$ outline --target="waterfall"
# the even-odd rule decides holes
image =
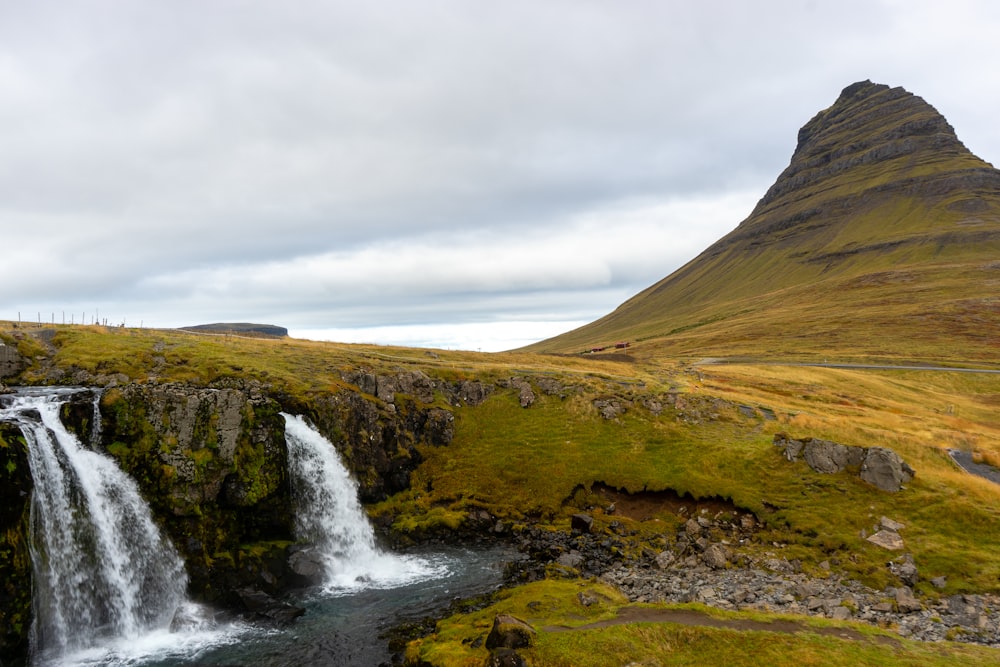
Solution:
[[[160,534],[135,482],[118,468],[110,457],[84,448],[75,435],[67,431],[59,418],[59,408],[67,393],[49,393],[45,395],[17,395],[0,412],[0,419],[18,424],[28,444],[30,469],[34,484],[30,521],[30,541],[34,574],[33,588],[35,653],[49,659],[122,640],[133,640],[151,631],[168,629],[176,611],[187,604],[185,597],[187,579],[182,560],[170,542]]]
[[[377,546],[373,529],[358,499],[358,486],[342,463],[333,444],[301,417],[282,413],[285,418],[290,477],[296,509],[296,536],[299,541],[312,544],[325,573],[325,587],[329,592],[350,591],[362,588],[388,588],[430,577],[441,576],[443,566],[423,559],[383,551]]]

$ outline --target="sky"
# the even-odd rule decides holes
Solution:
[[[791,159],[799,128],[853,82],[867,79],[903,88],[925,99],[946,117],[968,149],[994,165],[1000,159],[999,4],[990,0],[687,1],[473,0],[292,1],[252,0],[0,0],[0,319],[165,327],[217,322],[255,322],[284,326],[298,338],[488,351],[516,348],[589,323],[681,266],[741,222]]]

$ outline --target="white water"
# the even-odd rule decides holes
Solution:
[[[377,547],[373,529],[358,500],[358,487],[341,461],[333,444],[301,417],[282,413],[285,419],[291,483],[296,506],[296,536],[298,540],[314,545],[325,572],[324,590],[330,594],[347,593],[367,588],[392,588],[428,578],[443,576],[447,573],[447,565],[412,556],[392,554]]]
[[[0,411],[0,420],[17,422],[28,443],[29,459],[34,486],[31,509],[30,538],[33,567],[33,650],[35,664],[126,664],[148,650],[160,652],[165,642],[177,644],[219,641],[201,617],[201,609],[186,600],[187,577],[181,559],[169,540],[161,536],[136,485],[108,456],[83,448],[76,436],[66,430],[58,416],[65,392],[42,395],[21,395]],[[171,633],[169,628],[179,610],[186,619],[184,632]]]

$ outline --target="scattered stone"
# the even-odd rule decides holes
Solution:
[[[571,568],[578,568],[583,561],[583,557],[579,551],[574,550],[560,555],[555,561],[560,565]]]
[[[852,615],[850,609],[844,606],[837,606],[830,610],[829,614],[829,618],[836,620],[846,620],[850,619]]]
[[[830,441],[812,438],[805,440],[803,456],[807,464],[816,472],[831,474],[841,472],[849,466],[856,466],[861,465],[865,452],[863,448],[855,447],[850,447]]]
[[[707,565],[713,569],[725,569],[729,563],[730,557],[729,551],[721,544],[716,543],[708,546],[704,551],[702,555],[702,559]]]
[[[609,398],[607,399],[594,399],[593,404],[603,418],[607,420],[611,420],[616,419],[626,412],[626,406],[624,402],[617,398]]]
[[[500,648],[492,650],[489,657],[485,663],[486,667],[527,667],[527,663],[524,658],[513,649],[507,648]]]
[[[670,567],[675,561],[676,557],[673,551],[666,550],[656,554],[655,561],[659,568],[664,570]]]
[[[867,541],[889,550],[901,550],[905,547],[902,537],[894,531],[881,530],[866,538]]]
[[[906,527],[903,523],[896,521],[884,516],[882,516],[880,520],[880,525],[882,529],[898,532]]]
[[[522,408],[526,408],[531,406],[535,402],[536,398],[530,382],[522,378],[515,377],[510,380],[510,386],[519,391],[519,403]]]
[[[910,588],[903,586],[896,589],[895,596],[896,603],[898,610],[902,613],[911,613],[923,610],[923,605],[914,596]]]
[[[947,585],[947,577],[942,576],[931,578],[931,583],[935,588],[939,589],[944,589]]]

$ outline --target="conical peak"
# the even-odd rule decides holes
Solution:
[[[896,140],[933,137],[932,146],[939,148],[947,144],[961,145],[952,127],[930,104],[900,87],[893,88],[866,80],[846,87],[831,107],[819,113],[799,131],[797,147],[793,159],[800,154],[822,152],[837,146],[842,153]],[[922,146],[914,141],[903,147],[912,150]]]
[[[866,80],[847,86],[832,106],[820,112],[799,130],[797,146],[787,167],[761,200],[755,212],[761,212],[788,195],[799,198],[817,189],[828,190],[844,180],[863,181],[877,170],[885,179],[887,170],[899,168],[900,174],[918,164],[926,166],[959,157],[975,159],[983,167],[990,166],[975,158],[958,139],[952,127],[940,113],[924,100],[899,87],[892,88]]]

